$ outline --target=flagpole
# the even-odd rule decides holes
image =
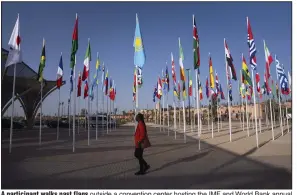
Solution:
[[[88,113],[87,108],[87,101],[84,97],[85,107],[85,114],[84,112],[85,116],[85,132],[87,128],[86,124],[87,126],[87,111]]]
[[[214,134],[213,129],[214,131],[213,127],[214,123],[213,125],[213,97],[211,97],[211,115],[212,129],[212,138],[214,138]]]
[[[13,123],[14,113],[14,109],[15,93],[15,88],[16,72],[16,62],[14,65],[14,69],[13,84],[12,99],[12,112],[11,117],[10,132],[10,138],[9,149],[9,153],[11,153],[12,147],[12,143],[13,127]]]
[[[99,101],[98,103],[99,93],[99,83],[97,83],[97,90],[96,105],[96,140],[98,140],[98,107]],[[96,78],[97,80],[95,81],[96,83],[98,79],[98,71],[96,68]],[[97,60],[99,56],[99,55],[98,51],[97,54]]]
[[[280,97],[281,89],[280,91],[281,85],[278,89],[278,95],[279,107],[279,111],[280,125],[282,133],[282,137],[284,134],[283,129],[282,118],[281,103],[280,99],[281,95]],[[276,68],[276,71],[277,81],[278,79],[277,66]],[[275,54],[275,58],[276,60],[276,56]]]
[[[207,99],[208,103],[208,110],[207,108],[208,112],[208,133],[210,130],[210,108],[209,110],[210,103],[209,98]]]
[[[197,116],[197,135],[198,141],[199,146],[198,147],[200,151],[200,134],[199,130],[201,129],[199,129],[201,124],[200,123],[200,111],[199,113],[200,106],[199,89],[198,91],[199,84],[199,80],[200,80],[198,72],[198,67],[195,72],[196,80],[196,100]],[[194,16],[193,17],[194,19]]]
[[[175,135],[175,140],[176,138],[177,133],[176,135],[177,132],[175,131],[177,131],[176,122],[176,110],[175,99],[173,95],[173,99],[174,111],[174,125]]]
[[[42,126],[42,103],[43,95],[42,97],[43,87],[43,78],[42,81],[40,85],[41,91],[41,100],[40,115],[40,122],[39,137],[39,145],[41,145],[41,140]]]
[[[255,116],[254,116],[256,131],[256,136],[257,148],[259,148],[258,138],[258,134],[257,121],[257,109],[255,104],[256,102],[255,94],[254,79],[254,71],[252,71],[252,75],[253,89],[253,93],[254,107],[254,111],[255,115],[254,113]]]
[[[113,100],[109,99],[109,105],[110,109],[109,116],[110,130],[111,132],[112,130],[111,117],[111,116],[113,112],[111,108],[112,108],[111,103],[112,105],[112,101]]]
[[[232,131],[231,127],[232,129],[231,124],[231,112],[230,101],[230,97],[228,89],[229,83],[228,83],[229,81],[228,76],[229,72],[228,74],[227,64],[226,57],[225,55],[225,60],[226,72],[227,90],[228,96],[227,101],[228,99],[228,104],[229,120],[229,126],[230,138],[230,142],[232,142]],[[224,44],[225,46],[225,42],[226,42],[224,37]]]
[[[78,99],[78,136],[80,133],[80,118],[81,114],[80,109],[80,97],[76,98]]]
[[[68,104],[68,116],[69,126],[68,129],[69,133],[69,138],[70,136],[70,132],[71,134],[70,130],[71,126],[70,125],[71,125],[70,116],[70,104],[71,98],[71,94],[69,95]]]
[[[184,143],[186,143],[186,124],[185,121],[186,123],[185,112],[185,103],[183,99],[183,115],[184,129]]]
[[[178,100],[178,113],[179,113],[179,130],[181,129],[180,120],[181,120],[181,117],[180,117],[180,107],[182,107],[180,106],[180,99]],[[180,94],[179,94],[180,95]],[[180,97],[180,96],[179,97]]]
[[[75,124],[76,118],[75,120],[76,110],[76,79],[75,72],[76,58],[76,54],[75,57],[75,64],[73,68],[73,81],[74,85],[73,89],[74,87],[73,96],[73,108],[74,106],[73,111],[73,152],[75,152]]]
[[[134,119],[135,123],[135,130],[136,132],[137,124],[136,117],[138,110],[138,69],[137,65],[135,65],[136,71],[136,93],[135,108],[135,115]]]
[[[274,128],[272,115],[272,111],[271,98],[269,98],[270,100],[270,116],[271,120],[272,134],[272,139],[274,140],[275,139],[274,136]]]
[[[239,92],[241,103],[241,107],[243,107],[243,99],[242,95],[243,95],[241,90],[242,84],[242,78],[241,80],[242,75],[242,71],[240,69],[240,82],[239,80],[240,84],[239,88],[240,94]],[[242,109],[240,109],[240,111],[243,123],[242,124],[243,131],[244,131],[245,121],[244,116],[244,112],[243,114]]]
[[[59,94],[58,92],[58,115],[57,130],[57,140],[59,140],[59,125],[60,111],[60,87],[58,90]]]
[[[219,100],[219,96],[217,96],[217,127],[218,125],[217,129],[218,127],[218,133],[219,131],[219,119],[218,108]]]
[[[168,125],[168,137],[169,135],[169,110],[168,101],[169,89],[167,92],[167,96],[166,94],[167,98],[167,110],[168,122],[167,127]],[[169,86],[169,83],[168,84]]]
[[[163,104],[162,108],[163,110],[162,117],[163,115],[162,122],[162,130],[165,131],[164,127],[165,117],[165,111],[164,110],[165,106],[165,102],[164,101],[165,101],[165,97],[163,97]],[[164,93],[164,95],[165,95],[165,94]]]
[[[159,110],[160,124],[160,132],[162,131],[162,127],[161,129],[162,123],[162,116],[161,118],[162,113],[161,104],[161,100],[159,100]],[[162,96],[161,97],[162,99]]]
[[[90,146],[90,98],[89,94],[87,99],[88,103],[88,146]],[[89,66],[88,74],[88,78],[87,79],[88,85],[90,84],[89,80],[90,80],[89,74],[90,70],[90,68]],[[88,43],[90,43],[90,38],[88,38]],[[91,58],[90,60],[89,58],[89,64],[90,62]],[[90,64],[88,65],[90,66]]]
[[[107,118],[107,130],[106,128],[107,135],[108,133],[109,127],[108,129],[109,123],[108,117],[109,115],[108,102],[108,97],[106,94],[106,102],[107,106],[106,104],[107,112],[106,114]],[[106,85],[106,87],[107,87],[107,86]],[[106,90],[106,89],[105,88],[105,90]],[[136,111],[136,108],[135,109]]]
[[[238,81],[238,90],[239,90],[239,96],[241,96],[241,93],[240,93],[240,81]],[[240,123],[242,128],[242,124],[243,124],[242,119],[241,119],[241,112],[240,112],[240,117],[239,117],[240,118]],[[239,99],[241,103],[241,97],[239,97]],[[240,76],[241,76],[241,70],[240,70]],[[241,109],[240,110],[241,111]],[[241,79],[240,80],[241,80]],[[240,104],[241,105],[241,104]],[[241,107],[241,106],[240,107]]]

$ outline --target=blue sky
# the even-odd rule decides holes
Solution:
[[[208,74],[208,52],[212,54],[213,68],[219,73],[219,78],[227,96],[223,41],[225,37],[234,60],[234,64],[238,75],[241,68],[241,52],[248,59],[246,16],[249,16],[257,49],[257,60],[262,86],[265,63],[263,44],[264,38],[272,55],[276,54],[285,67],[285,71],[291,71],[292,47],[292,19],[291,2],[43,2],[2,2],[2,47],[8,49],[7,44],[16,20],[17,13],[20,13],[20,24],[22,43],[23,60],[32,68],[37,71],[40,59],[43,36],[46,40],[46,65],[44,75],[45,79],[55,80],[60,55],[63,51],[64,79],[68,83],[61,89],[61,100],[66,102],[69,95],[69,82],[70,70],[69,66],[72,34],[75,20],[75,12],[79,17],[79,47],[77,55],[77,72],[83,70],[83,62],[87,46],[88,37],[91,39],[92,60],[91,65],[91,77],[94,73],[96,55],[98,51],[101,60],[108,68],[110,76],[115,80],[117,88],[117,104],[120,110],[127,110],[132,108],[132,89],[134,61],[134,53],[133,42],[135,27],[135,14],[138,14],[143,41],[147,59],[143,69],[144,85],[140,90],[139,99],[139,108],[153,107],[152,94],[153,88],[167,61],[171,73],[170,53],[173,52],[176,67],[179,71],[178,58],[178,38],[180,36],[185,58],[184,66],[193,70],[192,33],[192,15],[195,14],[200,42],[201,66],[201,75],[203,87],[204,103],[206,103],[205,94],[205,79]],[[44,103],[44,112],[53,114],[57,112],[57,107],[52,104],[59,99],[57,91],[48,96]],[[233,99],[238,102],[238,82],[233,82]],[[275,81],[275,63],[270,68]],[[172,103],[172,91],[170,91],[169,102]],[[85,104],[81,99],[81,107]],[[192,71],[194,80],[194,71]]]

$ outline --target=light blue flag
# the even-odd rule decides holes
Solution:
[[[140,68],[142,69],[144,64],[145,64],[145,54],[142,39],[139,24],[138,17],[136,13],[136,26],[134,40],[133,47],[135,48],[134,59],[134,64]]]

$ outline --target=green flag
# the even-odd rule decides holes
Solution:
[[[75,65],[75,56],[78,49],[78,19],[76,14],[76,18],[75,25],[72,37],[72,47],[71,51],[70,64],[70,68],[73,69]]]
[[[44,81],[43,80],[43,72],[45,65],[46,58],[45,53],[45,41],[43,38],[43,46],[42,51],[41,58],[39,66],[37,80],[40,82]]]

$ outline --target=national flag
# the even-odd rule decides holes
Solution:
[[[228,80],[229,96],[229,99],[232,103],[233,98],[232,97],[232,86],[230,78]]]
[[[220,93],[219,82],[217,73],[215,70],[215,76],[216,74],[215,78],[216,88],[216,94],[219,95]]]
[[[264,45],[265,56],[266,64],[266,70],[268,80],[270,77],[270,65],[273,61],[273,59],[269,51],[267,45],[266,47],[266,43],[264,39],[263,41]]]
[[[255,77],[257,89],[257,92],[260,93],[260,78],[259,73],[256,73]]]
[[[231,74],[231,78],[236,81],[237,79],[235,68],[233,64],[233,59],[231,55],[230,51],[227,44],[226,40],[224,38],[225,52],[226,62],[229,67]]]
[[[292,90],[291,86],[292,86],[291,80],[291,76],[289,70],[288,72],[288,79],[289,83],[290,91]]]
[[[197,30],[196,23],[194,15],[193,16],[193,45],[194,61],[194,69],[196,69],[200,67],[200,59],[199,42],[198,34]]]
[[[248,85],[252,86],[252,80],[251,80],[249,71],[248,67],[246,63],[246,61],[242,53],[242,81],[244,84],[248,84]]]
[[[81,95],[81,90],[82,82],[81,75],[79,72],[78,78],[77,91],[77,97],[80,97]]]
[[[193,89],[192,84],[192,79],[191,70],[188,71],[189,77],[189,85],[188,94],[191,98],[192,94],[192,89],[193,91],[192,87]]]
[[[88,98],[88,90],[89,92],[88,83],[86,79],[85,83],[84,92],[84,100],[87,96]]]
[[[169,75],[168,68],[166,65],[165,77],[166,89],[168,93],[170,90],[170,86],[169,82],[170,84]]]
[[[175,84],[173,91],[175,97],[176,96],[178,99],[179,97],[179,95],[178,90]]]
[[[88,78],[90,65],[91,59],[91,51],[90,42],[90,38],[88,41],[88,45],[85,56],[84,62],[84,66],[82,78],[82,81],[84,81]]]
[[[107,72],[105,76],[105,83],[104,81],[105,87],[104,86],[105,91],[105,95],[108,95],[108,69]]]
[[[57,87],[59,90],[62,85],[63,73],[63,67],[62,54],[61,54],[59,63],[58,67],[57,76],[57,80],[56,85],[57,83]]]
[[[224,92],[223,92],[221,84],[220,85],[220,89],[221,99],[225,100],[223,99],[225,99]]]
[[[200,100],[203,100],[203,94],[201,82],[199,80],[199,96]]]
[[[210,88],[214,88],[215,87],[214,84],[213,69],[212,64],[212,60],[210,55],[209,60],[209,72],[210,78],[209,83],[210,81]]]
[[[139,23],[138,16],[136,13],[136,23],[135,34],[133,44],[134,49],[135,47],[134,60],[134,65],[142,69],[145,63],[146,59],[143,43],[141,33]]]
[[[185,100],[187,96],[186,93],[186,86],[185,81],[181,84],[183,84],[183,99]]]
[[[74,69],[71,69],[70,78],[70,96],[73,90],[73,79],[74,73]]]
[[[242,98],[245,98],[245,90],[246,92],[245,88],[245,84],[243,82],[240,87],[240,93]]]
[[[110,98],[113,102],[115,99],[115,83],[113,79],[112,84],[110,91]]]
[[[98,53],[97,53],[96,68],[96,70],[94,76],[93,84],[91,84],[95,86],[99,84],[99,79],[98,79],[100,67],[100,63]]]
[[[157,90],[157,86],[154,86],[153,98],[153,102],[155,102],[155,97],[157,97],[158,91]]]
[[[183,81],[185,81],[185,76],[183,62],[184,58],[183,51],[180,40],[180,37],[179,39],[179,57],[180,73],[180,77],[181,81],[185,82]]]
[[[43,38],[43,44],[41,58],[39,66],[37,79],[39,82],[43,82],[43,72],[45,65],[46,60],[45,47],[45,41]]]
[[[175,87],[176,83],[176,74],[174,60],[173,55],[171,52],[171,57],[172,71],[172,76],[174,84],[173,84]]]
[[[105,81],[104,83],[105,77],[105,68],[104,63],[103,61],[102,70],[102,76],[101,81],[102,85],[102,89],[103,93],[105,90],[104,85],[105,87]]]
[[[256,58],[256,48],[253,35],[250,23],[248,17],[247,18],[247,32],[248,30],[247,42],[249,47],[250,63],[253,70],[256,70],[257,65]]]
[[[138,67],[136,67],[137,71],[138,84],[138,88],[141,88],[143,84],[142,74],[142,70]]]
[[[287,76],[285,74],[284,67],[280,65],[279,61],[275,55],[276,67],[277,77],[279,81],[281,89],[282,94],[287,95],[291,92],[290,91],[289,89]]]
[[[267,75],[265,71],[264,72],[264,79],[265,91],[267,94],[267,95],[271,94],[271,90],[269,86]]]
[[[78,18],[76,14],[76,19],[74,28],[72,38],[72,47],[71,51],[70,64],[70,68],[73,69],[74,69],[74,68],[76,61],[76,53],[78,49]]]
[[[205,84],[206,88],[206,91],[205,89],[206,93],[206,95],[208,99],[210,94],[209,93],[209,89],[208,78],[206,76],[206,86]]]
[[[22,59],[20,45],[21,42],[20,33],[19,14],[18,16],[13,30],[9,41],[8,44],[10,50],[9,51],[8,58],[7,56],[5,67],[22,62]]]
[[[158,98],[161,99],[162,95],[162,83],[160,77],[158,79]]]
[[[93,101],[94,95],[94,84],[93,86],[94,81],[93,81],[90,88],[89,87],[88,95],[91,100],[92,101]]]

